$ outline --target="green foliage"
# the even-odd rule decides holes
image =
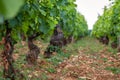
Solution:
[[[69,0],[65,2],[64,2],[63,6],[60,12],[60,22],[62,26],[62,29],[66,37],[70,36],[74,36],[75,38],[79,38],[81,36],[85,36],[88,31],[87,21],[86,23],[84,16],[81,14],[77,12],[75,8],[76,8],[76,4],[74,4],[74,0]],[[65,7],[64,5],[65,3]]]
[[[61,51],[60,48],[61,47],[51,45],[47,47],[50,49],[50,52],[54,52],[53,51],[57,52]]]
[[[87,22],[85,21],[84,16],[77,12],[75,8],[76,8],[75,0],[42,0],[41,1],[35,0],[25,0],[24,6],[21,8],[18,14],[15,18],[11,19],[8,20],[8,25],[12,30],[12,35],[11,35],[13,39],[17,41],[21,39],[21,33],[25,35],[26,36],[30,36],[37,33],[40,33],[40,37],[42,38],[46,38],[51,35],[52,35],[54,28],[57,24],[60,24],[62,27],[63,32],[66,37],[70,36],[71,35],[75,37],[76,39],[80,37],[78,36],[85,36],[88,32]],[[0,26],[0,32],[4,32],[2,33],[0,33],[0,38],[5,36],[6,26],[5,24],[1,25]],[[21,1],[20,5],[22,3]],[[8,11],[7,13],[9,13]]]
[[[120,4],[119,0],[115,0],[113,4],[112,3],[111,7],[107,8],[105,6],[104,11],[104,12],[102,16],[98,16],[98,19],[94,25],[93,32],[92,30],[92,35],[98,38],[100,38],[100,37],[105,35],[109,37],[110,38],[112,42],[117,41],[117,38],[120,34],[120,22],[119,24],[120,20],[120,13],[119,15],[120,11]]]
[[[108,35],[110,31],[110,28],[111,24],[110,26],[111,19],[110,15],[111,17],[111,11],[110,13],[111,9],[107,9],[105,6],[104,11],[104,12],[102,16],[98,16],[98,19],[94,25],[93,32],[92,30],[92,35],[96,36],[98,38],[105,35]]]

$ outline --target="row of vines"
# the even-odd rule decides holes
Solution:
[[[52,35],[56,25],[58,25],[60,26],[65,37],[66,40],[69,36],[73,36],[75,40],[76,39],[80,39],[79,38],[88,34],[88,30],[87,23],[85,20],[83,15],[76,11],[76,7],[75,0],[24,0],[26,1],[20,0],[10,0],[12,1],[5,0],[1,0],[0,3],[0,40],[2,40],[0,44],[3,46],[3,52],[1,53],[2,57],[3,66],[4,66],[3,72],[3,76],[4,78],[8,78],[12,80],[15,80],[16,71],[15,70],[13,64],[14,61],[12,57],[12,54],[14,50],[14,45],[20,41],[24,39],[22,38],[25,37],[25,41],[27,41],[29,50],[27,56],[26,54],[26,59],[29,64],[37,63],[36,62],[36,60],[40,52],[40,50],[33,42],[33,40],[37,37],[39,37],[44,40]]]
[[[98,15],[98,19],[94,25],[94,27],[92,33],[93,36],[101,40],[102,37],[104,40],[107,40],[107,44],[110,43],[112,44],[110,45],[114,48],[117,48],[117,46],[119,50],[119,45],[120,41],[119,43],[120,39],[119,41],[120,37],[120,13],[119,15],[120,11],[120,4],[119,0],[114,0],[113,2],[112,0],[111,6],[107,8],[108,7],[104,7],[104,11],[103,15],[99,16]]]

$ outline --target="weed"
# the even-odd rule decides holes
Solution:
[[[78,80],[88,80],[83,78],[82,78],[78,78]]]
[[[50,67],[46,69],[47,71],[51,73],[55,73],[56,71],[54,67]]]
[[[44,73],[40,76],[42,77],[38,80],[48,80],[47,74],[45,73]]]
[[[105,70],[107,70],[111,71],[115,74],[119,74],[120,72],[120,68],[112,67],[106,67]]]

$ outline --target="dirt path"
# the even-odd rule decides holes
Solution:
[[[63,60],[65,61],[61,63],[56,69],[57,69],[57,73],[53,74],[50,74],[51,77],[53,77],[49,80],[120,80],[120,74],[115,73],[109,70],[106,69],[109,68],[107,69],[111,68],[112,70],[112,67],[114,72],[114,67],[119,68],[120,68],[120,55],[114,56],[112,53],[108,52],[107,48],[104,48],[104,49],[97,53],[93,54],[85,54],[85,51],[88,49],[84,50],[86,49],[77,52],[80,53],[76,56],[73,56],[73,55],[67,60]]]
[[[15,64],[18,69],[25,75],[26,79],[22,79],[25,80],[120,80],[120,53],[114,54],[112,52],[110,48],[99,43],[96,39],[91,38],[87,37],[89,38],[84,38],[76,43],[71,44],[62,49],[63,53],[63,54],[55,53],[55,55],[49,59],[47,59],[43,58],[43,55],[44,51],[48,44],[42,43],[38,41],[35,43],[41,48],[41,52],[38,60],[38,64],[36,66],[32,66],[28,67],[28,65],[24,65],[25,61],[24,62],[25,55],[27,52],[27,45],[24,46],[24,47],[19,44],[15,47],[16,49],[13,56],[15,60]],[[2,75],[2,69],[1,67],[0,72]],[[69,55],[65,55],[65,54],[67,54]]]

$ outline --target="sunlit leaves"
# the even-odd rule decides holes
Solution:
[[[43,34],[39,36],[44,36],[44,37],[49,34],[49,37],[53,32],[54,28],[58,23],[61,26],[64,33],[64,35],[68,37],[70,35],[75,36],[76,38],[80,35],[84,35],[86,34],[88,30],[87,26],[87,22],[85,21],[84,16],[79,13],[76,11],[76,7],[75,0],[25,0],[25,2],[23,6],[20,10],[18,14],[15,18],[8,20],[10,29],[11,28],[13,28],[14,32],[12,36],[14,36],[14,39],[17,39],[17,36],[20,37],[19,35],[22,33],[23,34],[29,36],[37,32],[43,33]],[[22,0],[21,1],[18,5],[16,2],[16,8],[21,4],[22,6]],[[1,17],[0,22],[4,21],[3,20]],[[18,1],[20,0],[15,0],[15,2]],[[14,4],[13,6],[15,6]],[[10,8],[9,10],[11,10]]]
[[[25,21],[27,22],[23,22],[22,25],[21,30],[22,28],[23,33],[25,33],[26,34],[28,30],[29,26],[29,22]]]
[[[95,37],[100,37],[105,35],[109,36],[110,39],[113,40],[117,41],[116,38],[118,35],[119,33],[120,35],[120,17],[119,19],[120,15],[119,12],[120,14],[120,4],[119,0],[115,0],[113,5],[109,8],[107,8],[104,10],[104,14],[102,16],[98,17],[98,19],[94,25],[94,27],[92,33]]]

